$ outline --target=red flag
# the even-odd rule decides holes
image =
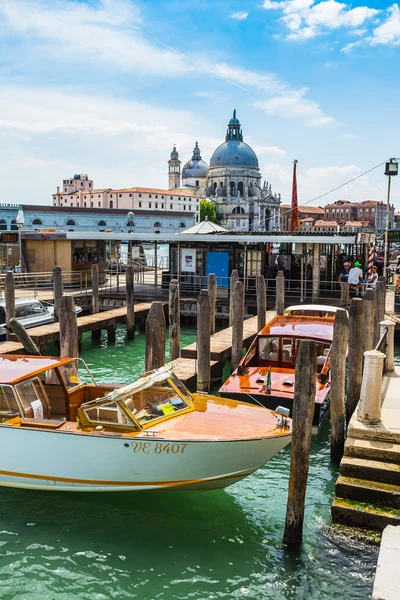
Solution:
[[[300,225],[298,209],[297,185],[296,168],[298,160],[294,160],[293,178],[292,191],[291,217],[291,231],[294,232],[298,231],[300,229]]]

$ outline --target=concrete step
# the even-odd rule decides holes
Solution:
[[[333,522],[353,526],[361,527],[371,529],[383,530],[388,525],[400,525],[400,511],[390,508],[372,506],[365,503],[336,497],[331,508],[331,513]]]
[[[355,478],[347,477],[340,475],[336,483],[336,496],[345,499],[360,501],[388,507],[400,509],[400,486],[391,484],[374,482]]]
[[[379,461],[357,458],[349,456],[343,456],[340,466],[340,476],[349,477],[371,481],[400,485],[400,464],[397,464],[389,462]]]
[[[383,442],[371,439],[359,439],[348,437],[345,443],[344,453],[346,456],[350,456],[358,458],[370,459],[378,461],[391,462],[400,464],[400,444],[395,444],[387,442]]]

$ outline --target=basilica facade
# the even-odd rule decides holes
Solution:
[[[267,182],[262,183],[262,178],[257,157],[252,148],[243,141],[242,129],[235,110],[228,124],[225,140],[214,152],[211,157],[209,166],[202,160],[200,151],[197,141],[191,160],[187,162],[183,168],[181,182],[180,161],[175,146],[169,162],[169,188],[190,188],[202,198],[206,198],[214,203],[218,218],[222,226],[231,231],[279,231],[279,223],[281,196],[273,193],[271,185]]]

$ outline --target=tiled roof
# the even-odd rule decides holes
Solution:
[[[125,192],[135,193],[158,194],[168,196],[195,197],[196,197],[196,194],[192,194],[189,190],[183,189],[173,189],[169,190],[153,188],[131,187],[133,188],[115,189],[110,190],[110,193],[127,193]]]
[[[300,214],[308,213],[313,214],[324,214],[324,210],[322,207],[308,206],[300,206],[299,205],[298,210]],[[290,211],[291,209],[291,205],[285,205],[281,204],[279,207],[285,211]]]
[[[335,221],[331,221],[317,220],[314,225],[314,227],[337,227],[338,223]]]

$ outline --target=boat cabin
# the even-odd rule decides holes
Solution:
[[[240,364],[241,367],[282,367],[294,370],[300,341],[306,339],[316,341],[318,371],[322,370],[328,359],[333,336],[334,317],[316,317],[284,315],[275,317],[258,334]]]
[[[178,413],[190,412],[194,410],[192,399],[190,393],[174,374],[166,368],[142,377],[134,383],[124,387],[108,384],[97,385],[83,359],[4,355],[0,357],[0,423],[11,425],[51,428],[55,429],[69,421],[68,427],[100,430],[106,429],[137,432],[150,426],[155,422],[170,418]]]

